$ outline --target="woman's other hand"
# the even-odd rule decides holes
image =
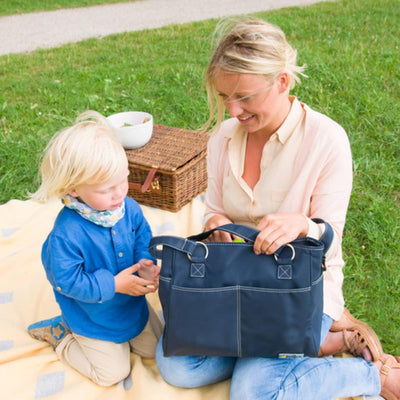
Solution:
[[[300,237],[306,236],[309,228],[307,219],[303,214],[297,213],[281,213],[277,214],[269,214],[262,218],[256,228],[261,231],[258,235],[254,244],[254,250],[257,255],[263,253],[268,254],[272,254],[276,251],[283,245],[288,243]]]
[[[204,229],[206,231],[219,227],[226,224],[232,223],[232,221],[226,217],[221,215],[215,215],[209,219],[206,223]],[[231,234],[221,231],[217,230],[209,236],[206,240],[207,241],[224,242],[228,242],[232,241],[232,239]]]

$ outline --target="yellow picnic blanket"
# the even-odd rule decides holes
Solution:
[[[197,389],[184,389],[173,387],[164,382],[157,369],[154,359],[144,359],[132,354],[132,373],[124,382],[109,388],[100,387],[58,360],[56,353],[45,343],[32,339],[26,331],[28,324],[60,314],[50,285],[47,280],[40,259],[41,246],[52,227],[55,218],[61,208],[60,201],[54,201],[43,204],[32,201],[12,200],[0,207],[0,388],[1,398],[8,399],[28,400],[32,399],[71,400],[124,400],[200,400],[229,399],[229,380]],[[204,210],[203,195],[199,195],[177,213],[173,213],[150,207],[142,206],[143,211],[152,228],[154,235],[167,234],[183,236],[199,233],[202,229],[202,218]],[[156,293],[147,297],[156,310],[162,310]]]

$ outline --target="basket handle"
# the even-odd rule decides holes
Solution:
[[[162,190],[159,184],[158,177],[155,177],[157,170],[156,168],[151,168],[143,184],[131,182],[128,182],[129,188],[130,189],[139,191],[143,193],[144,193],[149,190],[156,191]]]

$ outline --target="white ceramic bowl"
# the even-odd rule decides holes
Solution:
[[[133,111],[128,112],[123,112],[111,115],[107,117],[108,122],[114,129],[121,143],[125,149],[135,149],[144,146],[151,138],[153,130],[153,118],[151,114],[145,112]]]

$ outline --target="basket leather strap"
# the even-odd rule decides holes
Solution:
[[[157,171],[157,169],[155,168],[151,168],[143,184],[139,183],[129,182],[129,189],[136,190],[141,192],[144,193],[150,189],[155,191],[160,190],[160,189],[159,185],[149,188],[152,183],[154,178]]]

